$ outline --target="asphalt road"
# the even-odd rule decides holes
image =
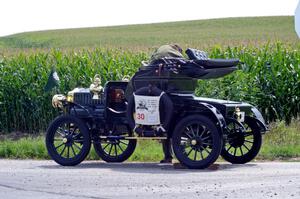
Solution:
[[[270,162],[258,163],[254,162],[244,165],[234,165],[223,163],[213,165],[210,169],[202,170],[175,169],[172,165],[167,165],[152,163],[133,163],[111,164],[93,161],[86,161],[75,167],[62,167],[51,161],[19,160],[0,160],[0,198],[6,199],[15,198],[29,199],[36,198],[100,198],[131,198],[230,198],[300,198],[300,162],[294,163],[284,162]]]

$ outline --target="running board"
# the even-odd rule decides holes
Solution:
[[[117,136],[100,136],[100,139],[119,139],[134,140],[165,140],[168,138],[166,137],[133,137]]]

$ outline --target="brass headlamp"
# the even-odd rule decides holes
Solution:
[[[62,108],[63,106],[62,102],[66,100],[66,97],[64,95],[60,94],[57,94],[53,96],[52,101],[52,106],[55,108]]]

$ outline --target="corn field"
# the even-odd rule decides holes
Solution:
[[[92,49],[90,50],[82,50],[78,52],[65,52],[58,50],[54,50],[50,52],[39,52],[28,54],[21,54],[0,58],[0,132],[8,132],[17,131],[35,133],[45,131],[49,123],[58,113],[51,107],[51,99],[56,90],[45,94],[44,89],[51,68],[55,67],[60,78],[60,86],[56,89],[61,93],[65,93],[75,87],[88,87],[96,73],[101,75],[103,85],[106,81],[120,79],[126,75],[132,76],[140,65],[141,60],[147,60],[148,56],[146,53],[135,53],[116,50]],[[199,84],[196,90],[197,95],[202,96],[243,101],[248,102],[256,106],[261,110],[268,121],[283,120],[288,123],[293,118],[298,117],[300,109],[300,48],[291,47],[278,43],[277,44],[267,45],[260,48],[252,47],[243,48],[245,47],[223,48],[215,47],[209,50],[209,54],[211,58],[238,58],[244,63],[240,65],[240,70],[223,78],[212,80],[199,80]]]

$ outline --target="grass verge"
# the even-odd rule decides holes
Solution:
[[[263,144],[260,152],[256,159],[259,160],[289,160],[294,159],[299,160],[300,154],[300,124],[299,120],[293,121],[290,125],[286,125],[282,122],[273,123],[271,126],[271,131],[264,135]],[[47,153],[44,142],[44,136],[39,136],[34,138],[33,137],[21,138],[17,140],[8,139],[4,139],[0,141],[0,158],[25,159],[50,159]],[[136,149],[134,153],[130,158],[129,161],[137,161],[146,162],[153,161],[157,162],[163,158],[163,154],[161,144],[157,141],[139,141]],[[93,148],[92,148],[90,153],[87,159],[93,160],[97,160],[99,159]]]

